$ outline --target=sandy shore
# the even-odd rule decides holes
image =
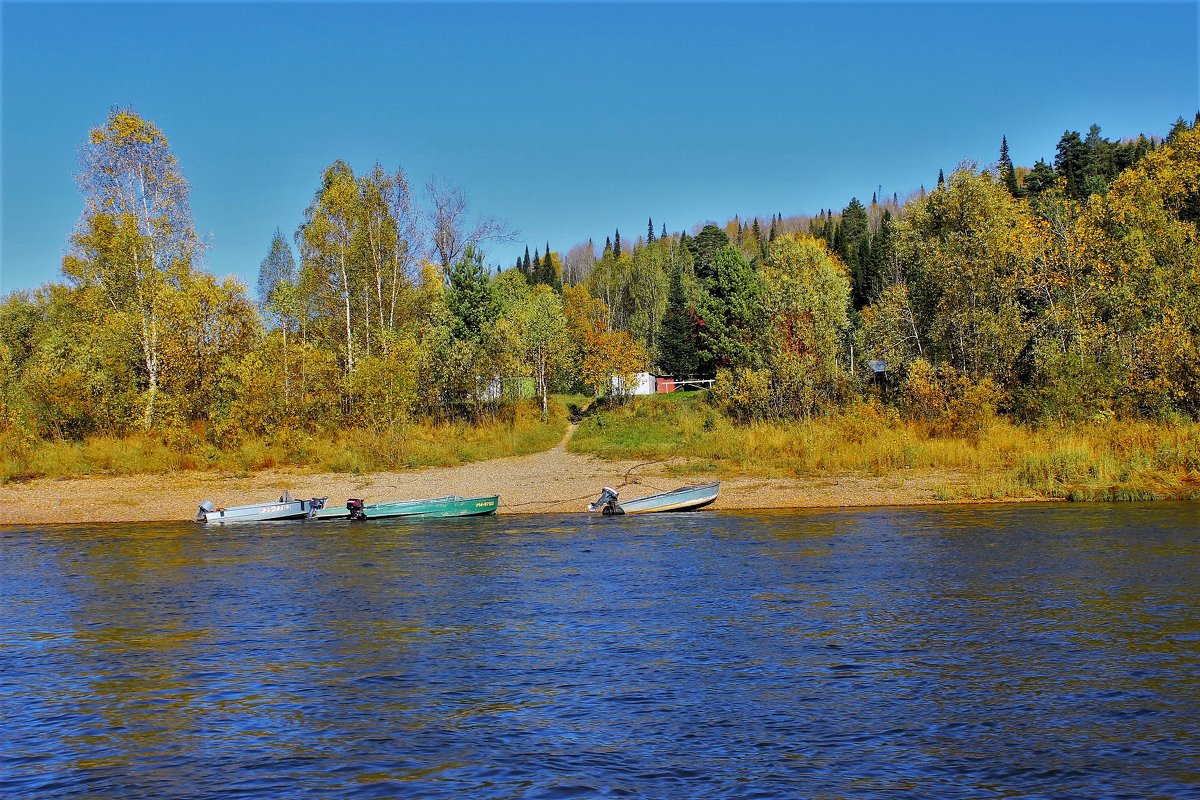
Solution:
[[[206,472],[36,480],[0,487],[0,524],[47,524],[131,521],[191,520],[201,500],[210,499],[222,506],[267,501],[288,490],[296,497],[328,496],[331,502],[343,503],[346,497],[361,497],[369,502],[454,494],[466,496],[500,494],[500,513],[582,512],[604,485],[617,487],[623,497],[634,498],[691,483],[707,482],[704,478],[681,478],[668,473],[674,462],[605,461],[565,451],[571,430],[558,446],[542,453],[450,467],[359,475],[273,470],[242,476]],[[720,496],[711,509],[811,508],[926,504],[935,502],[936,488],[961,482],[962,477],[931,471],[911,470],[883,478],[852,476],[815,479],[723,477]]]

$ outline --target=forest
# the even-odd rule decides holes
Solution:
[[[361,174],[339,160],[319,174],[297,231],[267,233],[256,287],[203,271],[203,243],[191,215],[188,184],[162,130],[130,109],[114,109],[80,148],[83,213],[67,240],[61,281],[0,300],[0,452],[7,476],[29,474],[29,454],[38,442],[152,436],[181,450],[230,447],[248,439],[275,441],[348,430],[404,435],[415,426],[487,426],[552,415],[553,393],[613,398],[641,371],[680,377],[716,377],[708,403],[733,423],[758,424],[850,413],[866,403],[927,425],[932,434],[968,434],[998,416],[1020,424],[1091,424],[1121,418],[1165,422],[1195,420],[1200,411],[1200,120],[1178,120],[1165,136],[1108,141],[1098,129],[1064,133],[1051,160],[1016,167],[1003,137],[993,164],[965,163],[906,197],[852,199],[839,211],[710,222],[675,232],[649,218],[644,235],[581,243],[563,253],[540,247],[502,270],[487,262],[486,246],[514,235],[493,218],[473,216],[464,189],[432,181],[416,193],[403,170],[376,165]]]

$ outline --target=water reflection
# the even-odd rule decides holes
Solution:
[[[267,525],[209,530],[192,525],[0,530],[0,708],[9,742],[0,752],[0,795],[7,797],[306,797],[807,797],[1184,796],[1200,784],[1200,695],[1194,678],[1200,661],[1200,513],[1194,505],[1151,505],[688,515],[623,519],[540,517],[363,525]]]

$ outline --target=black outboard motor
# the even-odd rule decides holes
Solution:
[[[364,503],[362,499],[347,499],[346,507],[349,512],[349,520],[354,521],[361,521],[367,519],[364,509]]]
[[[597,500],[589,505],[589,511],[594,512],[603,508],[603,515],[613,515],[623,513],[618,503],[618,492],[614,489],[610,487],[604,487],[600,496]]]

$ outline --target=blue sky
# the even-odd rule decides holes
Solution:
[[[359,169],[403,166],[415,187],[437,174],[464,186],[476,211],[502,218],[522,234],[518,243],[490,248],[488,261],[507,266],[527,244],[563,251],[590,236],[600,243],[617,227],[627,239],[645,233],[647,216],[675,231],[707,220],[813,212],[882,190],[904,195],[966,159],[993,162],[1003,133],[1018,165],[1051,158],[1061,133],[1098,123],[1107,137],[1165,133],[1176,116],[1194,116],[1198,100],[1197,4],[811,3],[755,5],[525,4],[2,4],[2,231],[0,293],[58,279],[62,253],[83,206],[73,179],[79,145],[113,105],[131,106],[164,129],[191,185],[196,226],[209,242],[204,268],[253,281],[277,225],[290,234],[300,222],[324,166],[341,157]]]

